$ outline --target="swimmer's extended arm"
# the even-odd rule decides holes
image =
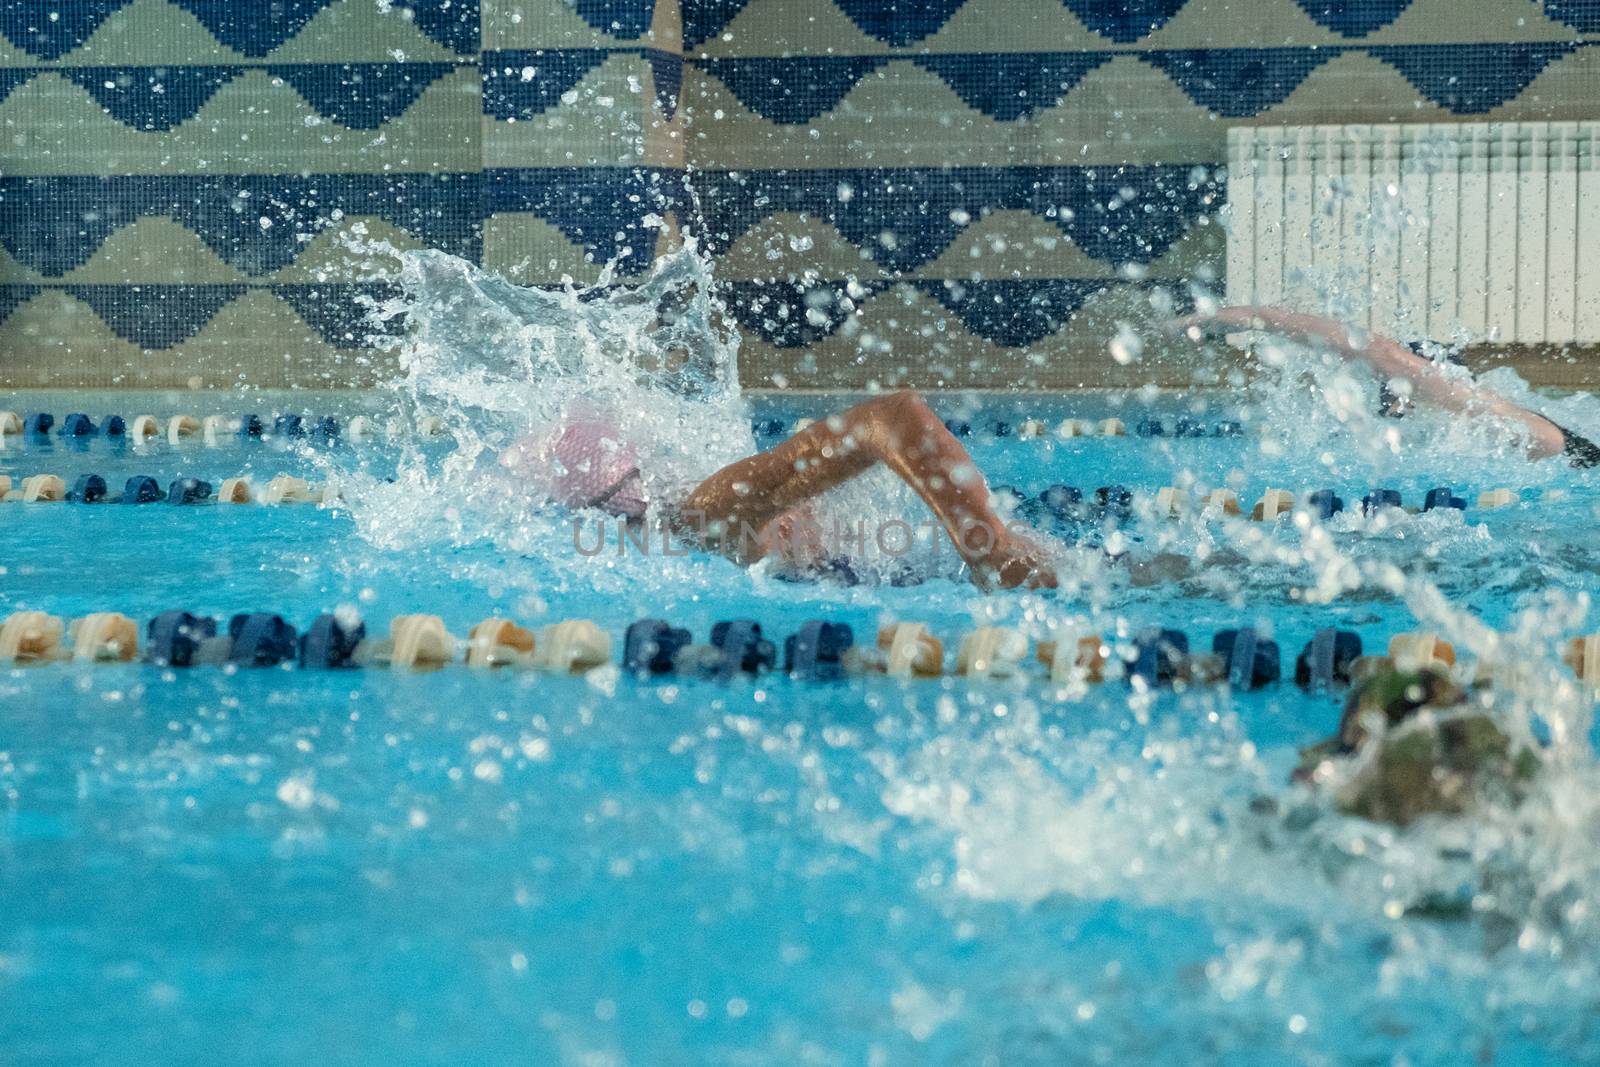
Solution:
[[[1412,383],[1416,396],[1444,409],[1472,416],[1490,415],[1522,423],[1529,428],[1531,435],[1527,451],[1535,459],[1562,453],[1567,444],[1562,431],[1555,423],[1465,379],[1450,375],[1395,340],[1379,334],[1362,334],[1333,319],[1262,306],[1233,306],[1180,319],[1175,325],[1182,331],[1202,331],[1211,327],[1265,331],[1321,343],[1346,358],[1364,361],[1385,379],[1403,379]]]
[[[746,563],[762,555],[756,534],[799,505],[881,463],[902,477],[930,508],[973,571],[975,580],[1011,587],[1055,586],[1055,577],[1040,545],[1009,530],[990,504],[988,487],[968,453],[916,393],[900,392],[871,398],[841,413],[815,423],[775,447],[724,467],[698,486],[682,506],[681,515],[705,522],[725,551]]]

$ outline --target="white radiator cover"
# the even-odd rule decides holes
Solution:
[[[1274,305],[1335,314],[1358,325],[1408,340],[1422,336],[1511,344],[1600,343],[1600,122],[1541,123],[1415,124],[1235,128],[1229,131],[1227,301]]]

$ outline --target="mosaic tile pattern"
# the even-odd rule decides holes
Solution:
[[[611,261],[625,278],[645,269],[667,239],[646,219],[664,215],[715,254],[729,312],[746,334],[746,381],[829,387],[881,382],[1070,385],[1121,381],[1140,372],[1109,365],[1103,341],[1116,324],[1183,308],[1195,283],[1222,285],[1221,167],[1230,124],[1582,118],[1600,93],[1600,0],[392,0],[75,0],[5,0],[0,9],[0,121],[10,134],[0,173],[0,379],[15,384],[177,383],[245,377],[268,384],[365,380],[384,371],[366,348],[366,306],[392,290],[353,269],[341,242],[351,234],[464,255],[536,286],[594,280]]]

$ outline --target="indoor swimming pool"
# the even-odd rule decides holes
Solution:
[[[20,1061],[181,1062],[208,1048],[234,1062],[755,1063],[1372,1062],[1581,1062],[1595,1056],[1591,717],[1560,652],[1595,588],[1594,488],[1561,464],[1465,457],[1436,426],[1437,464],[1280,449],[1279,397],[945,397],[935,402],[991,480],[1027,502],[1056,485],[1083,491],[1082,510],[1020,509],[1073,548],[1078,586],[984,596],[947,567],[914,584],[889,579],[792,581],[701,553],[584,552],[566,517],[509,516],[448,473],[476,431],[466,410],[444,411],[440,436],[417,436],[420,409],[389,394],[16,394],[18,411],[109,415],[262,417],[264,438],[7,436],[0,476],[101,474],[114,497],[129,480],[302,477],[329,490],[325,504],[0,503],[8,610],[124,615],[273,613],[302,631],[321,613],[364,619],[375,637],[399,614],[436,614],[456,639],[490,616],[530,626],[589,618],[609,637],[608,663],[591,670],[358,669],[81,663],[8,666],[0,676],[1,1026]],[[1510,810],[1404,828],[1343,817],[1288,779],[1299,749],[1333,732],[1342,697],[1296,688],[1294,660],[1320,629],[1352,630],[1376,654],[1399,632],[1436,631],[1471,658],[1521,657],[1526,694],[1508,704],[1554,752],[1551,793]],[[946,644],[939,677],[789,678],[782,641],[812,619],[847,624],[863,645],[884,625],[920,621]],[[1199,653],[1219,630],[1249,628],[1277,644],[1284,676],[1261,686],[1155,685],[1116,677],[1150,627],[1181,631]],[[704,643],[718,620],[754,619],[777,647],[777,669],[725,678],[619,670],[629,624],[662,618]],[[1041,641],[1097,634],[1117,664],[1103,683],[1055,680],[1031,653]],[[1015,629],[1030,652],[1007,677],[956,676],[959,639],[980,626]],[[849,398],[756,399],[732,433],[775,440]],[[1287,514],[1262,523],[1201,505],[1220,486],[1249,506],[1275,486],[1295,494]],[[362,442],[291,436],[283,413],[397,428]],[[1121,420],[1125,436],[1059,436],[1063,420]],[[1176,484],[1190,493],[1176,517],[1156,513],[1154,494]],[[1395,489],[1411,510],[1361,506],[1376,488]],[[1322,519],[1306,502],[1332,488],[1344,507]],[[1478,494],[1506,486],[1516,501],[1488,508]],[[1421,505],[1441,485],[1463,507]]]

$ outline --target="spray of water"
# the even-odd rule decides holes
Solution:
[[[1258,750],[1228,693],[1190,693],[1175,701],[1134,687],[1126,703],[1143,741],[1109,727],[1066,741],[1034,697],[990,693],[970,716],[942,697],[936,715],[904,727],[924,743],[862,744],[884,783],[879,800],[890,813],[948,836],[958,895],[1031,904],[1057,894],[1202,907],[1225,918],[1235,947],[1279,943],[1285,913],[1300,916],[1311,939],[1329,915],[1343,919],[1350,936],[1389,936],[1387,973],[1398,983],[1444,969],[1492,978],[1498,1005],[1566,1003],[1600,967],[1599,896],[1600,777],[1589,746],[1592,702],[1555,654],[1559,638],[1584,624],[1586,598],[1541,595],[1498,630],[1460,606],[1450,584],[1473,580],[1517,591],[1515,552],[1458,513],[1362,515],[1354,508],[1324,524],[1303,515],[1274,526],[1211,517],[1178,524],[1149,518],[1118,543],[1205,559],[1180,592],[1244,605],[1295,600],[1337,607],[1365,601],[1402,602],[1419,624],[1455,642],[1473,672],[1481,662],[1498,684],[1475,699],[1516,737],[1543,743],[1547,768],[1522,804],[1398,830],[1341,816],[1322,798],[1286,786],[1292,752]],[[445,456],[411,450],[393,483],[354,476],[345,493],[363,535],[388,548],[482,543],[539,558],[538,574],[561,573],[564,521],[516,490],[491,460],[501,447],[583,403],[618,413],[639,436],[653,497],[673,494],[754,447],[736,377],[737,337],[720,325],[709,269],[692,247],[662,259],[641,284],[552,291],[525,290],[437,252],[398,256],[402,296],[380,312],[411,323],[398,346],[401,406],[446,414],[458,442]],[[1558,463],[1528,463],[1506,427],[1424,415],[1397,422],[1377,415],[1376,381],[1341,361],[1276,339],[1262,343],[1244,405],[1254,443],[1238,457],[1236,480],[1292,485],[1373,485],[1417,467],[1449,467],[1466,484],[1539,484],[1564,474]],[[989,600],[984,622],[1019,622],[1041,637],[1093,631],[1128,638],[1129,583],[1092,551],[1070,565],[1063,602],[1088,607],[1086,619],[1030,601]],[[915,515],[917,502],[888,477],[854,482],[825,505],[853,517]],[[1412,917],[1438,900],[1456,901],[1475,937]],[[1565,400],[1558,416],[1581,430],[1600,423],[1593,401]],[[1489,382],[1515,401],[1546,403],[1504,370]],[[674,577],[653,560],[650,582],[705,582],[691,561]],[[1219,990],[1244,980],[1231,947],[1214,980]],[[830,809],[821,818],[871,824],[879,813]],[[1259,797],[1278,798],[1280,815],[1262,816]],[[1173,481],[1204,489],[1200,476],[1180,470]],[[809,755],[807,767],[827,768],[826,752]],[[448,506],[415,507],[419,493]],[[1292,826],[1282,809],[1311,814]],[[1082,697],[1082,686],[1051,695]]]

